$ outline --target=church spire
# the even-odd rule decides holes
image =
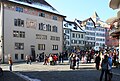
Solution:
[[[99,21],[100,19],[96,11],[95,11],[92,16],[91,18],[92,18],[95,23],[97,23],[98,19]]]
[[[96,11],[95,11],[92,17],[95,18],[99,18],[99,17]]]

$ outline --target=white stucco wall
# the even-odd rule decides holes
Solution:
[[[35,53],[38,54],[44,52],[45,52],[45,54],[55,53],[62,52],[62,46],[63,42],[62,44],[63,37],[62,39],[63,35],[62,20],[61,21],[56,20],[52,20],[52,17],[51,19],[47,18],[45,18],[33,15],[23,13],[9,10],[7,9],[5,9],[4,12],[4,33],[5,31],[4,38],[4,45],[5,57],[9,56],[9,53],[12,57],[13,61],[21,61],[21,54],[27,55],[31,54],[31,45],[34,45],[35,47]],[[51,24],[51,26],[56,25],[58,29],[58,32],[54,32],[44,31],[39,30],[39,23],[42,23]],[[26,22],[27,18],[32,19],[37,21],[37,24],[36,29],[31,28],[27,28],[26,26]],[[19,38],[13,37],[13,30],[22,31],[26,32],[25,33],[25,38]],[[20,27],[14,26],[14,19],[18,19],[19,17],[20,19],[24,20],[24,27]],[[15,50],[15,42],[22,43],[24,43],[24,50]],[[36,34],[40,34],[47,35],[47,40],[44,40],[36,39]],[[45,50],[43,51],[38,50],[38,44],[45,44]],[[56,41],[50,40],[50,36],[53,36],[60,37],[60,41]],[[58,45],[58,50],[54,51],[53,52],[52,47],[53,43],[54,45]],[[15,60],[15,53],[19,54],[18,55],[18,60]],[[6,61],[9,59],[7,58],[4,60]],[[60,17],[59,15],[58,17]]]

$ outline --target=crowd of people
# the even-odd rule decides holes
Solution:
[[[64,61],[64,54],[62,53],[56,54],[58,55],[54,54],[51,53],[51,54],[47,56],[48,55],[45,55],[44,60],[44,64],[43,65],[51,64],[49,65],[55,65],[59,63],[63,63]]]
[[[98,71],[100,67],[101,69],[100,81],[102,81],[103,77],[104,73],[105,75],[105,81],[111,81],[112,75],[112,66],[116,66],[117,68],[118,64],[118,54],[115,49],[114,51],[108,50],[110,51],[108,51],[97,53],[95,59],[96,68]]]
[[[116,66],[117,67],[118,56],[118,52],[116,50],[110,51],[112,50],[107,51],[103,50],[105,51],[100,51],[96,52],[92,50],[90,52],[89,50],[87,51],[73,52],[69,53],[65,52],[67,53],[62,53],[54,54],[50,53],[49,55],[44,54],[44,56],[38,55],[36,57],[36,62],[41,62],[43,58],[43,65],[56,65],[62,63],[64,63],[64,59],[65,61],[66,57],[69,62],[68,64],[70,65],[70,69],[76,70],[74,69],[79,69],[80,65],[80,61],[82,63],[89,63],[94,62],[95,64],[95,66],[96,70],[102,69],[101,70],[100,81],[102,81],[104,73],[105,75],[105,81],[109,81],[106,79],[110,79],[108,80],[111,81],[112,75],[112,66]],[[25,59],[27,64],[31,64],[31,63],[33,60],[32,55],[27,55]],[[11,56],[8,60],[9,66],[10,71],[12,71],[12,66],[13,64]]]

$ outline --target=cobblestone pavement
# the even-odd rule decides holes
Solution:
[[[66,61],[65,63],[53,66],[47,65],[43,65],[43,63],[35,63],[35,62],[30,65],[31,64],[21,63],[17,63],[13,65],[13,72],[11,73],[7,71],[8,69],[8,65],[6,64],[2,64],[1,67],[2,67],[4,71],[5,69],[4,77],[9,78],[5,80],[1,80],[2,78],[1,79],[0,77],[0,81],[24,81],[29,79],[29,81],[99,81],[100,73],[100,69],[99,71],[94,68],[95,67],[94,63],[86,64],[80,64],[80,69],[77,69],[73,70],[69,69],[69,66]],[[116,68],[114,68],[113,71],[114,75],[113,76],[112,81],[119,81],[120,79],[120,69]],[[16,76],[19,75],[20,77]],[[18,75],[15,75],[16,74]]]

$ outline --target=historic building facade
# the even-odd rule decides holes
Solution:
[[[0,14],[0,46],[1,44],[0,53],[0,57],[1,57],[3,62],[5,62],[7,61],[9,56],[11,56],[14,62],[20,61],[24,61],[26,55],[32,55],[32,56],[35,60],[36,55],[42,53],[46,54],[62,52],[63,42],[63,20],[65,16],[62,15],[58,13],[56,9],[55,9],[49,4],[46,1],[42,0],[36,0],[36,2],[35,2],[28,0],[1,0],[0,3],[0,9],[1,7]]]
[[[79,27],[75,22],[69,21],[64,21],[63,25],[64,33],[64,38],[63,42],[64,40],[64,45],[67,51],[72,52],[74,52],[78,50],[84,50],[85,48],[85,31],[79,28]]]
[[[107,24],[105,22],[101,21],[97,13],[95,11],[94,14],[89,18],[85,20],[82,20],[86,22],[84,27],[81,29],[84,29],[86,31],[85,40],[86,41],[85,45],[86,49],[94,49],[98,51],[101,46],[102,48],[105,44],[105,39],[106,41],[105,37],[106,27],[105,27]]]

